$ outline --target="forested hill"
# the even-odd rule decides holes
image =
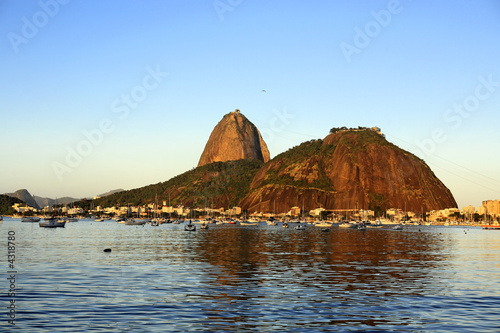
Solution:
[[[254,159],[243,159],[234,161],[216,162],[195,168],[164,182],[126,191],[115,193],[105,197],[93,200],[82,200],[74,204],[83,208],[89,208],[91,203],[95,206],[109,207],[117,205],[122,206],[129,205],[133,206],[154,203],[157,195],[160,204],[165,200],[168,204],[169,198],[172,206],[181,204],[187,207],[205,207],[205,203],[209,207],[218,208],[222,207],[226,208],[236,206],[243,197],[248,193],[251,181],[258,170],[264,163]]]
[[[0,193],[0,215],[11,215],[15,213],[15,211],[12,207],[13,204],[19,203],[25,205],[26,203],[18,198],[7,195],[1,195]]]

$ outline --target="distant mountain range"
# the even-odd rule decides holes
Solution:
[[[5,193],[5,195],[11,197],[16,198],[25,203],[29,206],[37,209],[41,209],[47,206],[51,207],[56,204],[61,205],[65,205],[81,200],[81,199],[70,197],[63,197],[55,199],[43,197],[35,196],[31,195],[27,189],[21,189],[13,193]],[[117,189],[98,195],[98,197],[105,197],[115,193],[125,191],[122,189]]]

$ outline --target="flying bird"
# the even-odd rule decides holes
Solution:
[[[267,91],[265,90],[260,90],[265,93]]]

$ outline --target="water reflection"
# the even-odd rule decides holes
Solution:
[[[232,322],[256,322],[241,314],[263,312],[262,316],[283,320],[288,317],[296,323],[316,327],[326,325],[358,325],[376,326],[388,323],[406,325],[410,322],[422,320],[413,315],[413,308],[405,301],[431,294],[439,294],[443,289],[440,282],[436,280],[434,271],[445,269],[448,255],[442,255],[444,243],[441,234],[410,232],[403,233],[386,230],[369,230],[365,232],[338,229],[327,234],[311,227],[307,231],[284,230],[275,227],[253,228],[213,228],[207,233],[199,233],[188,249],[193,252],[190,260],[209,263],[215,268],[206,273],[205,284],[212,287],[210,292],[203,295],[204,300],[216,300],[217,310],[210,307],[203,309],[210,312],[210,318]],[[387,311],[399,313],[397,317],[387,316]],[[235,317],[216,316],[222,314],[239,314]],[[311,322],[311,316],[317,319]]]
[[[148,332],[223,331],[422,331],[455,329],[477,331],[488,331],[495,327],[494,310],[500,299],[500,290],[498,265],[500,256],[485,250],[480,244],[498,244],[499,235],[472,229],[467,235],[461,230],[429,228],[421,231],[417,227],[403,232],[388,230],[347,230],[335,228],[327,234],[311,226],[303,231],[267,226],[252,227],[218,226],[192,233],[184,232],[181,225],[170,225],[137,227],[106,223],[81,222],[69,225],[63,230],[52,230],[6,221],[0,228],[15,228],[19,241],[19,302],[22,306],[19,316],[26,319],[19,324],[28,331],[67,331],[68,327],[84,326],[93,331],[119,332],[128,330]],[[103,253],[103,248],[112,248],[112,253]],[[480,325],[470,318],[481,318]]]

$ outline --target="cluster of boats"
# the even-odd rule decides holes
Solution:
[[[180,224],[184,224],[184,230],[189,231],[196,231],[198,224],[200,229],[208,229],[210,224],[231,224],[247,226],[252,225],[256,226],[261,223],[265,223],[270,226],[277,226],[280,221],[283,228],[288,228],[293,225],[294,230],[306,230],[306,226],[322,227],[322,231],[329,231],[334,224],[341,228],[364,230],[368,228],[383,228],[382,221],[347,221],[339,223],[335,223],[324,221],[310,222],[303,220],[285,220],[279,221],[272,218],[266,221],[255,219],[216,219],[212,218],[202,219],[168,219],[164,218],[142,219],[138,219],[119,217],[113,219],[118,223],[128,225],[133,225],[137,226],[144,225],[148,223],[152,226],[158,226],[165,223]],[[57,218],[59,217],[48,216],[50,217],[44,217],[42,222],[40,217],[26,217],[22,218],[22,222],[38,222],[40,227],[54,228],[61,227],[65,227],[66,223],[71,222],[78,222],[78,219],[73,217]],[[107,220],[112,220],[109,218],[95,218],[91,220],[97,222],[103,222]],[[391,228],[395,230],[403,230],[403,225],[397,224]]]

